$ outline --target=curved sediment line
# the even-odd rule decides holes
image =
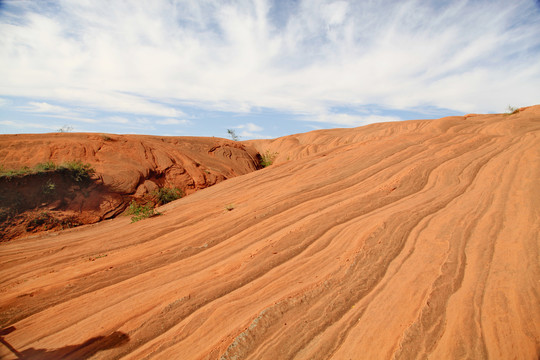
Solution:
[[[416,227],[410,232],[416,234],[413,236],[409,236],[408,241],[407,239],[409,249],[406,254],[400,254],[401,258],[398,263],[394,266],[393,274],[385,273],[385,278],[368,296],[372,298],[384,289],[388,283],[388,279],[392,277],[399,272],[403,264],[409,259],[416,249],[415,247],[420,235],[429,227],[434,218],[440,214],[445,212],[449,205],[453,203],[457,200],[466,195],[469,190],[470,186],[467,186],[464,192],[458,194],[453,198],[444,206],[430,214],[425,216],[422,222],[423,224]],[[335,349],[320,358],[330,357],[345,339],[352,328],[361,318],[363,312],[356,311],[355,320],[351,321],[345,326],[341,326],[341,330],[337,336],[338,340],[333,344],[328,344],[328,340],[324,346]],[[473,179],[470,183],[473,184],[476,180],[476,175],[480,170],[474,172]],[[313,358],[315,353],[319,354],[319,351],[314,352],[312,355],[305,358]],[[479,168],[477,163],[473,168]],[[399,260],[397,255],[394,261]],[[480,165],[481,169],[485,164],[485,163]],[[472,163],[469,167],[473,167]]]
[[[149,270],[147,266],[146,268],[148,270]],[[149,265],[148,263],[147,265]]]
[[[535,354],[539,330],[526,316],[539,320],[537,282],[538,232],[530,229],[537,223],[534,179],[540,172],[533,159],[540,154],[534,133],[506,135],[508,125],[524,131],[509,118],[497,122],[482,117],[470,121],[461,117],[401,126],[398,131],[388,125],[370,128],[370,135],[351,135],[357,143],[332,142],[343,145],[300,160],[282,164],[223,183],[165,207],[165,215],[130,225],[128,218],[58,236],[49,243],[34,240],[1,246],[3,271],[10,280],[2,286],[1,319],[17,329],[4,338],[19,351],[32,348],[50,349],[79,343],[96,336],[122,331],[130,340],[123,345],[98,352],[99,358],[276,359],[372,358],[452,358],[509,355],[510,344],[520,344],[520,358]],[[90,262],[82,257],[108,255]],[[224,210],[226,204],[234,204],[233,211]],[[504,249],[513,249],[505,260]],[[508,288],[508,295],[500,291],[501,286]]]
[[[289,344],[288,344],[284,347],[289,348],[290,348]],[[309,336],[312,338],[314,337],[310,334]],[[270,342],[267,341],[266,343],[268,344]],[[281,344],[282,346],[284,345],[282,344]],[[267,350],[266,352],[268,352]]]
[[[399,349],[395,354],[395,358],[423,358],[433,351],[439,338],[444,331],[445,313],[446,306],[449,298],[460,289],[465,273],[466,256],[465,247],[480,218],[493,204],[493,194],[482,198],[472,211],[463,210],[468,220],[464,230],[455,229],[449,241],[451,251],[448,258],[441,268],[441,274],[434,283],[426,302],[417,319],[404,334]],[[485,347],[483,343],[481,325],[478,319],[478,310],[473,312],[472,316],[480,331],[471,337],[477,339],[481,344],[470,347],[477,350],[473,356],[482,358],[486,357]],[[500,221],[495,221],[488,234],[487,239],[494,239],[501,227]],[[490,162],[494,162],[500,156],[504,156],[507,150],[491,157]],[[487,274],[479,276],[478,286],[482,287]],[[496,193],[505,192],[503,188],[499,183],[494,189]],[[494,241],[489,241],[491,249],[495,246]],[[488,259],[486,272],[489,272],[490,261]],[[486,249],[489,258],[493,251],[488,249]],[[479,307],[476,302],[470,305]],[[478,180],[476,176],[475,183]]]
[[[86,291],[84,291],[84,288],[78,288],[81,292],[78,294],[81,295],[86,293],[89,291],[93,291],[99,289],[99,284],[104,283],[97,278],[91,282],[93,286]],[[58,298],[68,299],[73,298],[77,296],[76,294],[72,294],[72,289],[66,290],[69,292],[63,295],[58,294],[58,289],[54,289],[55,293],[59,295]],[[52,304],[40,301],[34,301],[39,304],[40,308],[45,308],[43,307],[54,305]],[[129,271],[128,271],[125,276],[118,275],[116,279],[121,281],[131,275]],[[151,271],[154,267],[150,263],[146,262],[145,271]],[[329,193],[332,194],[334,193],[326,189],[324,189],[319,191],[319,194],[325,194]],[[283,211],[283,206],[274,210],[273,212],[279,214]],[[239,226],[242,220],[239,220],[238,223],[234,224],[235,229],[239,228]],[[21,302],[20,306],[28,309],[28,305]],[[215,240],[213,241],[219,243],[228,237],[222,237],[222,240]],[[111,248],[107,250],[109,251],[119,250],[119,248]],[[161,258],[159,264],[167,264],[167,261],[164,262]],[[217,234],[215,235],[209,235],[210,238],[216,238]],[[51,264],[49,260],[47,259],[49,266],[53,265],[53,266],[58,264]],[[117,267],[115,271],[117,272],[121,272],[121,269]],[[33,266],[38,267],[43,266],[38,263]],[[182,258],[175,257],[179,262]],[[302,204],[298,199],[294,200]],[[266,221],[272,221],[272,219],[266,219]],[[20,318],[15,318],[15,320],[20,320]],[[105,285],[109,283],[110,282],[105,282]],[[167,233],[167,231],[163,231],[161,232]],[[193,255],[192,251],[191,254],[186,256]],[[195,222],[194,225],[198,225]],[[145,243],[145,240],[141,241]],[[40,257],[43,254],[39,254]],[[32,314],[32,311],[28,313]],[[325,197],[330,197],[329,195]],[[280,201],[275,201],[278,203]],[[62,260],[57,260],[59,262]],[[211,244],[210,248],[213,245]],[[95,275],[92,276],[95,278]],[[344,191],[346,190],[348,189],[344,189]],[[128,266],[131,267],[133,266]],[[34,299],[37,300],[39,299]]]

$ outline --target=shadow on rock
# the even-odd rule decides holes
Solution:
[[[130,341],[129,335],[122,332],[114,332],[109,335],[94,337],[80,344],[66,346],[61,348],[53,349],[38,349],[30,348],[19,352],[13,347],[2,337],[0,337],[0,342],[4,345],[19,359],[54,360],[58,359],[71,360],[86,359],[91,357],[101,351],[122,346]],[[16,329],[12,326],[1,331],[0,335],[7,335]]]

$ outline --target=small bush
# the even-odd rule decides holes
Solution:
[[[261,157],[260,162],[261,166],[266,167],[272,165],[275,159],[278,155],[278,153],[276,152],[270,152],[269,150],[265,150],[267,151],[263,154],[261,154]]]
[[[72,132],[74,128],[72,127],[74,126],[68,125],[63,125],[61,128],[57,129],[57,132],[65,133],[66,132]]]
[[[235,130],[231,129],[227,129],[227,131],[229,135],[233,141],[237,141],[239,140],[239,136],[237,135]]]
[[[49,162],[41,163],[36,165],[34,168],[37,173],[39,173],[47,171],[51,171],[56,170],[57,166],[54,162],[50,161]]]
[[[151,203],[146,203],[145,205],[141,205],[132,200],[129,205],[128,209],[126,213],[128,215],[132,215],[131,219],[132,223],[137,221],[157,215],[161,214],[153,208]]]
[[[73,179],[78,182],[81,182],[89,179],[92,174],[94,174],[95,171],[90,164],[84,164],[80,161],[69,161],[71,162],[66,162],[62,164],[57,168],[64,169],[68,171]]]
[[[519,108],[513,107],[510,105],[508,105],[506,114],[514,114],[519,112]]]
[[[178,199],[182,197],[183,195],[182,191],[180,189],[176,188],[170,188],[164,187],[157,190],[155,191],[154,195],[156,196],[157,202],[158,204],[162,205]]]
[[[234,210],[235,206],[234,204],[229,204],[225,206],[225,208],[227,211],[231,211]]]

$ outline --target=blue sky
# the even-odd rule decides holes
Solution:
[[[409,0],[395,1],[255,0],[251,1],[167,0],[0,0],[0,134],[54,132],[65,124],[80,132],[130,133],[181,136],[227,136],[227,129],[235,129],[242,139],[271,138],[323,128],[360,126],[375,122],[430,118],[471,113],[505,112],[508,105],[519,107],[540,103],[540,4],[534,0],[447,1]]]

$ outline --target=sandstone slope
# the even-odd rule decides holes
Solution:
[[[255,171],[259,166],[256,150],[240,143],[218,138],[179,137],[71,133],[0,135],[0,164],[4,169],[20,169],[26,166],[31,168],[39,164],[51,162],[58,165],[65,162],[76,161],[90,164],[96,171],[91,181],[75,182],[66,174],[47,173],[0,179],[0,237],[7,240],[47,229],[93,223],[114,217],[123,212],[132,198],[144,202],[156,189],[164,187],[180,189],[186,195],[215,184],[229,178]]]
[[[539,258],[540,198],[540,107],[536,106],[511,115],[481,115],[373,125],[356,129],[320,131],[254,144],[280,153],[283,157],[272,167],[231,179],[162,207],[163,215],[132,224],[125,218],[0,244],[0,318],[3,342],[0,355],[9,360],[21,356],[40,358],[162,359],[375,359],[450,358],[537,359],[540,354]]]

